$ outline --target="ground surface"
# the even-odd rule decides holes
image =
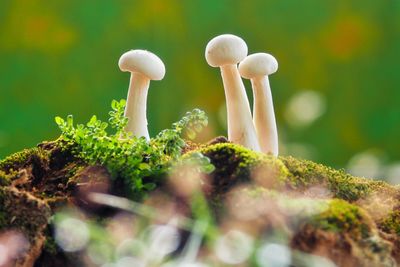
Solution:
[[[210,158],[215,168],[204,185],[203,190],[218,224],[223,225],[229,220],[241,223],[243,227],[250,225],[252,231],[255,235],[278,230],[284,232],[292,249],[328,258],[338,266],[396,266],[400,261],[400,188],[382,182],[350,176],[342,171],[335,170],[319,164],[290,157],[281,157],[277,158],[254,152],[227,142],[223,137],[205,145],[190,145],[185,148],[186,155],[199,151]],[[110,211],[90,204],[86,198],[88,191],[125,195],[117,181],[110,178],[108,171],[101,166],[89,166],[66,151],[62,151],[55,142],[45,142],[36,147],[14,154],[0,162],[0,229],[3,234],[14,230],[21,233],[29,240],[25,252],[19,255],[13,264],[17,266],[74,266],[77,255],[67,255],[53,244],[51,227],[48,223],[53,213],[67,205],[76,206],[84,210],[95,210],[96,216],[107,218]]]

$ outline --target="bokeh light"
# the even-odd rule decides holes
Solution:
[[[119,259],[115,265],[115,267],[130,267],[134,266],[141,267],[145,267],[147,266],[143,260],[133,257],[124,257],[120,259]]]
[[[112,257],[112,255],[113,247],[109,244],[97,242],[96,243],[90,244],[87,248],[87,254],[91,262],[97,265],[101,265],[106,263],[110,261]]]
[[[386,172],[385,176],[387,179],[387,181],[393,184],[400,184],[400,162],[396,162],[386,167]]]
[[[259,266],[266,267],[289,267],[291,262],[291,250],[287,246],[279,244],[269,243],[267,243],[262,246],[261,246],[257,252],[257,262]]]
[[[383,169],[382,171],[383,166],[382,159],[379,154],[372,150],[368,150],[355,155],[349,160],[347,168],[348,172],[356,176],[371,178],[378,178],[381,176]]]
[[[174,226],[170,225],[155,225],[150,227],[149,232],[149,244],[148,253],[150,257],[159,257],[160,259],[176,250],[179,244],[180,240],[180,236],[178,230]]]
[[[299,266],[316,267],[336,267],[336,264],[335,264],[330,260],[324,257],[318,256],[319,255],[314,255],[298,251],[293,251],[293,260],[295,261],[295,265]]]
[[[89,240],[89,230],[85,222],[81,220],[74,218],[71,217],[63,219],[57,223],[55,233],[55,238],[58,245],[64,250],[68,252],[73,252],[78,251],[86,247],[87,243]]]
[[[246,261],[250,256],[252,252],[253,244],[253,238],[247,234],[243,232],[236,230],[232,230],[227,233],[219,238],[216,242],[215,248],[215,252],[218,258],[224,263],[233,265],[240,264]]]
[[[305,127],[311,124],[317,119],[323,115],[326,110],[326,101],[322,94],[316,91],[304,90],[292,96],[288,103],[285,113],[286,120],[290,126],[295,127]]]
[[[5,267],[12,266],[15,260],[26,254],[30,248],[29,242],[26,238],[22,233],[11,230],[0,233],[0,267]]]
[[[133,257],[142,256],[146,253],[147,248],[144,242],[139,239],[128,238],[124,240],[117,246],[116,251],[116,255],[118,258],[127,257]]]

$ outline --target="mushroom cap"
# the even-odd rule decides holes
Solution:
[[[244,40],[237,36],[230,34],[224,34],[214,38],[208,43],[206,47],[205,54],[206,60],[209,65],[213,67],[219,67],[225,65],[231,65],[236,64],[243,60],[247,56],[248,50],[247,46]]]
[[[130,50],[121,56],[118,63],[120,70],[125,72],[140,73],[145,76],[152,80],[160,80],[164,78],[165,72],[165,66],[159,57],[152,53],[148,51],[144,50]]]
[[[249,79],[266,76],[272,74],[276,72],[278,68],[278,63],[276,59],[272,55],[265,53],[257,53],[247,56],[239,65],[239,69],[240,75],[244,78]]]

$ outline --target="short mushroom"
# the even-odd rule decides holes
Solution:
[[[259,143],[261,147],[261,151],[265,153],[270,153],[276,156],[278,155],[278,137],[271,90],[268,75],[275,73],[278,68],[278,62],[272,55],[265,53],[257,53],[247,56],[239,65],[239,71],[242,77],[251,80],[254,98],[253,119],[258,138]]]
[[[161,59],[151,52],[143,50],[132,50],[123,54],[120,58],[118,64],[121,71],[127,72],[131,72],[130,83],[128,93],[126,106],[124,115],[128,118],[128,123],[125,130],[132,133],[133,136],[140,137],[144,137],[148,140],[150,139],[147,127],[147,117],[146,113],[147,97],[150,80],[162,80],[165,74],[165,67]]]
[[[242,38],[229,34],[225,34],[213,38],[207,45],[205,55],[208,64],[213,67],[220,67],[225,92],[227,109],[228,125],[228,139],[234,143],[242,145],[255,151],[260,151],[260,147],[257,138],[256,132],[252,120],[250,107],[244,86],[237,68],[237,64],[247,56],[248,49],[246,44]]]

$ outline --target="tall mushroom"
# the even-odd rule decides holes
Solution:
[[[147,117],[146,113],[147,97],[150,80],[162,80],[165,74],[165,66],[159,57],[152,53],[144,50],[132,50],[123,54],[120,58],[118,64],[121,71],[127,72],[131,72],[131,75],[126,106],[124,115],[129,119],[125,130],[132,133],[135,137],[144,137],[148,140],[150,139],[147,127]]]
[[[213,67],[220,67],[225,92],[227,109],[228,125],[228,139],[233,142],[239,144],[256,151],[260,151],[260,147],[257,138],[251,115],[250,107],[244,86],[237,68],[237,64],[247,56],[248,49],[246,44],[242,38],[229,34],[225,34],[213,38],[207,45],[205,55],[208,64]]]
[[[272,55],[265,53],[258,53],[247,56],[239,65],[239,71],[242,77],[251,80],[254,98],[253,115],[253,119],[258,138],[259,143],[261,147],[261,151],[265,153],[270,153],[276,156],[278,155],[278,138],[277,129],[273,105],[271,90],[268,75],[275,73],[278,68],[278,62]]]

